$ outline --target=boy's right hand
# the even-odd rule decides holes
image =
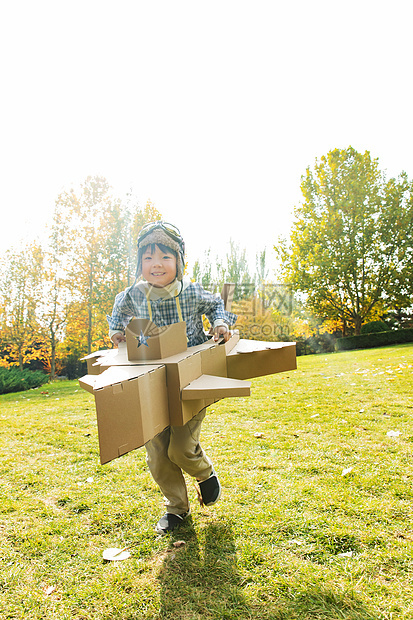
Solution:
[[[116,348],[118,347],[120,342],[125,342],[126,340],[126,339],[125,335],[119,332],[112,335],[111,339],[114,344]]]

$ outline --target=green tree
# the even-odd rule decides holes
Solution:
[[[256,254],[256,269],[257,281],[259,285],[263,284],[267,280],[268,276],[267,257],[267,253],[266,248]]]
[[[37,312],[43,335],[49,346],[48,370],[50,374],[50,380],[54,380],[56,373],[57,351],[59,342],[63,341],[69,314],[72,309],[72,303],[74,283],[69,276],[70,271],[68,267],[70,263],[67,259],[66,233],[61,211],[56,204],[53,218],[48,247],[44,251],[44,267],[42,280],[43,288],[43,294],[37,309]]]
[[[413,188],[405,173],[386,182],[384,174],[379,170],[378,159],[371,159],[369,151],[361,154],[350,147],[345,150],[334,149],[315,163],[314,170],[308,168],[302,180],[301,188],[304,200],[295,210],[296,220],[292,227],[290,243],[280,241],[276,247],[282,262],[285,281],[307,295],[307,304],[310,310],[323,318],[339,316],[344,325],[351,323],[358,335],[364,321],[368,320],[376,306],[385,303],[389,308],[396,296],[411,299],[413,236]]]
[[[17,362],[21,370],[23,370],[23,364],[36,358],[40,350],[37,341],[39,326],[37,318],[37,308],[42,296],[43,251],[39,245],[34,243],[19,249],[12,248],[6,251],[0,262],[0,312],[1,340],[2,348],[8,348],[9,358]]]
[[[224,273],[225,281],[236,284],[236,288],[234,296],[234,301],[244,298],[250,297],[254,294],[255,284],[250,275],[246,253],[246,249],[241,247],[232,240],[230,240],[230,250],[226,257],[226,268]]]
[[[211,253],[210,247],[204,254],[204,259],[202,264],[198,258],[194,264],[192,278],[194,281],[199,283],[207,290],[213,291],[216,287],[216,283],[214,283],[214,279],[212,265],[212,261],[210,257]]]
[[[93,343],[102,340],[107,331],[105,315],[109,310],[115,294],[127,285],[127,276],[129,268],[129,246],[127,234],[131,224],[130,212],[121,204],[119,199],[113,197],[106,179],[99,177],[88,177],[78,190],[65,191],[60,194],[56,202],[53,235],[58,238],[59,252],[62,258],[59,268],[63,269],[67,285],[71,292],[71,313],[68,320],[84,328],[85,332],[78,333],[78,352],[91,352]],[[80,313],[82,317],[76,317],[73,313]]]
[[[242,248],[232,240],[230,240],[229,252],[226,253],[225,260],[216,255],[214,260],[211,259],[211,249],[209,248],[204,254],[204,258],[203,262],[196,260],[194,264],[192,278],[202,284],[207,290],[216,291],[220,291],[224,283],[232,283],[236,285],[234,300],[250,297],[254,294],[255,283],[255,278],[251,280],[246,253],[246,249]],[[264,253],[264,264],[265,262],[265,251]]]

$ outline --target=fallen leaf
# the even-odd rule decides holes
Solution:
[[[343,469],[342,474],[340,475],[345,476],[348,474],[353,470],[353,467],[351,467]]]
[[[397,431],[391,430],[387,432],[387,436],[390,437],[397,437],[401,435],[400,431]]]
[[[181,540],[174,542],[173,545],[175,548],[179,548],[184,546],[186,543],[185,541]]]
[[[394,536],[398,538],[400,538],[412,541],[413,540],[412,536],[407,535],[401,532],[395,532]]]
[[[103,551],[103,558],[107,561],[120,561],[128,559],[131,555],[126,549],[112,548],[108,548]]]
[[[43,591],[46,596],[48,596],[52,594],[52,593],[56,591],[56,586],[52,585],[54,586],[51,586],[45,587]]]
[[[349,551],[347,552],[339,553],[338,552],[337,557],[353,557],[353,551]]]

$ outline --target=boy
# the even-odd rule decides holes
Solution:
[[[237,316],[224,310],[223,299],[204,290],[198,283],[194,283],[183,277],[185,245],[179,230],[174,226],[165,222],[159,221],[143,226],[138,237],[138,255],[137,278],[140,274],[143,279],[116,296],[112,316],[108,318],[111,338],[116,347],[125,340],[124,329],[132,317],[148,318],[159,327],[185,320],[188,346],[195,346],[207,340],[202,323],[202,314],[206,315],[212,326],[215,340],[222,336],[226,342],[229,337],[229,326],[235,323]],[[186,484],[182,470],[197,479],[203,503],[208,506],[215,504],[221,496],[221,486],[212,464],[199,442],[202,421],[205,416],[205,408],[182,427],[170,426],[146,444],[148,468],[166,498],[166,512],[157,523],[155,530],[162,535],[172,531],[181,524],[190,513]]]

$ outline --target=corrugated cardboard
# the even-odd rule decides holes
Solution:
[[[131,321],[128,325],[125,332],[127,345],[128,357],[129,361],[142,360],[146,361],[164,358],[183,352],[187,349],[186,327],[184,322],[175,323],[164,327],[158,327],[148,319],[136,318]]]
[[[214,398],[219,399],[227,397],[250,396],[250,383],[234,379],[230,379],[226,377],[220,377],[208,375],[203,375],[188,384],[182,391],[182,399],[183,401],[207,398],[214,393]]]
[[[231,332],[231,334],[230,339],[226,342],[222,343],[225,348],[227,356],[234,348],[238,343],[240,339],[239,330],[235,330]]]
[[[205,374],[211,374],[215,367],[217,375],[226,377],[226,360],[225,349],[212,342],[208,342],[203,344],[188,348],[186,352],[162,360],[166,367],[166,371],[169,406],[169,410],[171,425],[178,426],[184,425],[202,409],[221,398],[210,389],[207,397],[184,402],[181,396],[182,389],[194,380]]]
[[[89,375],[93,375],[100,374],[101,370],[96,366],[95,367],[95,363],[99,358],[106,357],[113,355],[117,352],[113,349],[107,349],[105,350],[101,350],[90,354],[80,359],[87,362],[87,370]]]
[[[224,344],[217,345],[217,344],[209,341],[209,345],[201,349],[201,366],[202,374],[213,375],[221,377],[227,377],[226,358],[226,352]]]
[[[136,355],[134,350],[149,349],[143,342],[137,348],[136,331],[146,328],[149,335],[148,342],[153,336],[154,348],[150,350],[149,355],[159,356],[148,361],[144,359],[130,359],[127,345],[122,343],[118,349],[100,352],[87,356],[92,372],[80,380],[80,385],[94,394],[96,402],[101,460],[104,463],[141,446],[169,425],[180,426],[185,424],[204,408],[222,398],[230,396],[249,396],[251,384],[242,380],[250,378],[296,369],[295,343],[277,343],[240,340],[235,332],[227,343],[210,341],[188,349],[182,339],[184,323],[174,324],[173,329],[160,333],[153,331],[153,324],[136,322],[128,335],[134,339],[132,355]],[[164,352],[176,352],[163,357]],[[168,343],[174,340],[176,332],[177,342]]]
[[[130,366],[128,367],[113,367],[98,375],[89,375],[80,379],[80,385],[95,395],[100,455],[101,464],[106,463],[130,451],[142,446],[170,424],[169,417],[166,383],[166,370],[164,366]]]
[[[148,361],[144,360],[133,360],[129,359],[126,343],[120,343],[118,349],[109,350],[101,355],[97,353],[93,360],[94,374],[98,374],[109,367],[148,364],[153,364],[176,363],[197,353],[202,352],[202,372],[206,374],[217,374],[220,376],[226,376],[226,357],[225,353],[233,347],[239,341],[239,336],[236,333],[226,344],[219,340],[219,344],[211,339],[202,344],[187,348],[185,351],[161,358],[155,358]],[[216,372],[210,372],[211,363]]]
[[[182,426],[202,409],[220,398],[210,391],[208,399],[201,399],[197,402],[193,401],[184,403],[181,398],[181,390],[192,381],[204,374],[215,374],[221,377],[225,377],[227,373],[226,366],[226,347],[211,340],[200,345],[188,348],[183,352],[161,359],[151,360],[151,363],[165,365],[166,369],[170,422],[174,426]],[[105,355],[95,361],[101,371],[116,366],[134,366],[147,363],[141,360],[130,360],[125,347],[120,346],[115,355]]]
[[[296,342],[266,342],[260,341],[240,340],[236,346],[232,349],[227,356],[227,375],[232,378],[239,379],[248,379],[256,377],[279,373],[296,369]]]

